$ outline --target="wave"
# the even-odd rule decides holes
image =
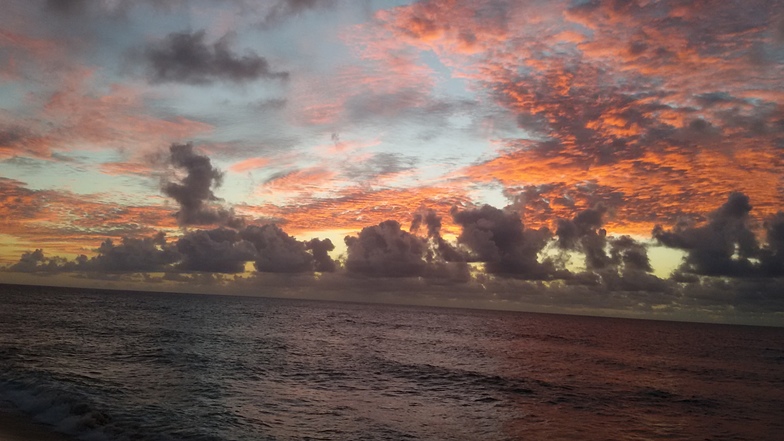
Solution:
[[[116,438],[110,437],[106,430],[112,423],[112,418],[106,413],[95,408],[94,404],[86,397],[75,391],[71,391],[59,388],[51,384],[42,384],[37,381],[27,380],[0,380],[0,397],[22,412],[30,416],[36,421],[52,427],[55,431],[89,441],[102,441]]]

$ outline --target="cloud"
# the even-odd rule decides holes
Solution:
[[[751,259],[758,257],[760,248],[755,235],[748,225],[752,207],[748,196],[742,193],[736,192],[730,194],[727,200],[720,208],[709,215],[709,221],[704,226],[692,226],[687,223],[681,223],[672,230],[666,230],[658,224],[652,232],[655,239],[665,246],[687,250],[687,255],[680,271],[701,275],[714,276],[751,276],[759,272]]]
[[[596,207],[579,212],[572,220],[558,219],[556,234],[558,238],[558,244],[562,249],[573,250],[579,250],[585,254],[585,265],[588,270],[597,270],[605,268],[611,262],[605,250],[607,230],[601,228],[603,224],[603,216],[607,210],[602,204]],[[623,253],[619,250],[619,256]]]
[[[310,250],[313,256],[314,264],[314,270],[317,272],[334,272],[337,268],[337,263],[329,256],[329,252],[333,251],[336,248],[330,239],[322,239],[315,238],[305,242],[306,249]]]
[[[372,277],[391,277],[395,278],[412,277],[424,278],[429,283],[467,283],[471,277],[465,254],[442,238],[440,234],[441,218],[433,209],[420,209],[413,217],[410,232],[404,231],[399,222],[392,220],[383,221],[377,225],[364,227],[357,236],[346,236],[344,240],[348,248],[345,266],[348,273]],[[427,237],[422,237],[415,234],[423,222],[427,228]]]
[[[346,269],[351,273],[379,277],[415,277],[423,275],[427,264],[424,258],[427,247],[424,240],[401,229],[401,225],[397,221],[387,220],[375,226],[364,227],[357,236],[346,236],[345,241],[347,248]]]
[[[642,244],[636,241],[629,236],[622,236],[610,239],[610,250],[611,262],[617,266],[621,266],[625,270],[634,270],[648,272],[652,272],[653,270],[648,256],[646,247]]]
[[[279,24],[291,17],[299,15],[307,11],[331,7],[337,2],[334,0],[278,0],[269,10],[262,23],[262,27],[271,27]]]
[[[570,218],[573,206],[565,210],[551,202],[589,181],[600,185],[603,194],[613,194],[617,203],[605,205],[617,213],[610,225],[624,228],[622,233],[648,233],[655,222],[670,221],[685,214],[703,214],[710,210],[714,194],[739,189],[759,201],[756,221],[772,214],[783,172],[776,145],[781,145],[781,128],[772,109],[781,108],[781,97],[769,91],[782,88],[781,76],[755,73],[758,69],[745,62],[745,52],[755,45],[763,45],[768,53],[774,16],[756,13],[754,7],[765,9],[766,1],[755,1],[747,7],[725,2],[715,8],[692,2],[531,2],[511,8],[509,2],[431,1],[398,7],[377,16],[390,34],[396,49],[433,53],[456,76],[467,79],[493,102],[510,113],[524,132],[501,140],[498,155],[454,174],[465,174],[467,182],[500,182],[506,187],[554,185],[562,194],[547,198],[556,217]],[[752,100],[749,94],[749,77],[760,89]],[[596,200],[575,207],[594,207]],[[689,203],[669,204],[672,199]]]
[[[213,126],[177,115],[161,115],[147,107],[149,96],[145,95],[141,87],[132,87],[115,83],[105,88],[95,86],[96,75],[94,70],[82,67],[69,69],[52,69],[60,74],[55,79],[46,79],[47,89],[30,94],[32,107],[23,112],[0,112],[0,157],[17,155],[55,160],[74,150],[104,151],[111,148],[141,156],[161,146],[210,131]]]
[[[442,219],[435,210],[431,209],[421,210],[414,215],[409,231],[413,233],[417,232],[422,224],[426,225],[427,232],[427,236],[433,243],[435,255],[446,262],[465,262],[467,258],[466,254],[442,238],[441,233],[442,223]]]
[[[403,155],[395,153],[382,152],[374,154],[368,158],[358,162],[345,164],[343,173],[347,178],[363,182],[373,180],[383,176],[391,175],[413,169],[417,160],[415,157],[407,157]]]
[[[223,178],[223,173],[212,165],[208,157],[194,153],[192,144],[171,144],[170,150],[169,164],[176,169],[184,170],[187,174],[180,182],[163,182],[162,189],[164,194],[175,199],[180,206],[177,216],[178,221],[182,226],[194,225],[223,224],[233,226],[240,226],[242,221],[233,215],[233,211],[212,205],[219,200],[211,190],[220,186]]]
[[[60,257],[47,258],[42,249],[36,249],[31,252],[24,252],[20,258],[20,260],[8,268],[9,271],[28,273],[52,273],[75,269],[77,266],[77,262],[69,262],[65,259]],[[78,262],[84,262],[84,256],[80,256]]]
[[[467,247],[471,252],[471,260],[484,263],[486,273],[532,280],[548,280],[566,275],[566,271],[557,269],[554,263],[547,259],[540,263],[537,257],[547,244],[552,235],[546,227],[537,230],[525,229],[519,214],[515,212],[507,212],[485,204],[481,208],[462,210],[455,209],[452,213],[454,222],[463,229],[458,238],[458,243]]]
[[[271,162],[269,158],[261,157],[252,157],[238,162],[229,167],[230,170],[237,173],[247,172],[250,171],[268,166]]]
[[[253,260],[256,256],[256,250],[253,244],[243,239],[236,230],[221,227],[211,230],[198,230],[187,233],[176,242],[177,249],[183,258],[178,265],[179,269],[187,271],[217,272],[230,273],[239,273],[245,271],[245,262]]]
[[[465,204],[469,201],[462,189],[454,187],[445,187],[425,186],[409,188],[391,188],[380,190],[360,188],[354,186],[341,189],[336,197],[313,197],[314,192],[318,192],[313,183],[314,176],[310,176],[311,182],[303,181],[294,188],[304,188],[303,197],[288,203],[269,203],[254,205],[245,204],[236,206],[237,210],[244,214],[284,221],[288,232],[296,234],[329,229],[360,230],[365,226],[377,224],[390,219],[409,219],[417,211],[417,207],[432,207],[442,216],[448,216],[452,206]],[[456,229],[451,222],[446,222],[444,229],[450,233]],[[322,190],[329,182],[321,181]],[[290,190],[290,186],[279,190]]]
[[[181,257],[178,251],[170,244],[166,243],[165,234],[161,232],[152,237],[138,238],[123,237],[121,244],[117,245],[110,239],[105,240],[97,250],[98,255],[78,265],[76,269],[105,272],[154,272],[165,271],[173,264],[179,261]]]
[[[252,244],[256,250],[255,269],[261,272],[286,273],[313,272],[315,268],[314,258],[312,254],[308,253],[306,244],[288,235],[276,225],[268,224],[261,226],[248,226],[240,232],[242,238]],[[322,268],[326,262],[321,261]],[[320,254],[319,258],[324,258]]]
[[[192,32],[170,33],[164,40],[150,45],[143,51],[143,58],[149,69],[149,80],[154,83],[176,82],[190,84],[209,84],[217,81],[241,83],[262,79],[288,79],[288,72],[272,72],[267,60],[250,51],[242,55],[234,53],[230,48],[230,39],[227,35],[211,44],[205,43],[205,31]]]
[[[763,274],[770,276],[784,276],[784,212],[780,211],[774,216],[767,220],[765,224],[766,229],[767,247],[761,251],[761,263]]]
[[[89,2],[85,0],[46,0],[46,8],[54,13],[68,15],[81,13],[89,4]]]

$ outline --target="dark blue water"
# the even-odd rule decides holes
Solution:
[[[94,440],[435,439],[596,439],[781,440],[784,432],[784,329],[677,323],[501,312],[232,297],[67,290],[0,286],[0,400],[79,439]]]

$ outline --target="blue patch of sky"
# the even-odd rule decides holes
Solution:
[[[49,190],[68,191],[78,194],[93,194],[97,191],[104,193],[127,193],[132,192],[140,201],[149,196],[151,189],[150,179],[145,177],[126,176],[122,179],[100,172],[100,163],[116,161],[120,159],[114,151],[74,151],[68,153],[72,161],[47,161],[29,158],[13,158],[0,162],[0,175],[23,182],[32,190]]]

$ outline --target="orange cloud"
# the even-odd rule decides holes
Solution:
[[[236,163],[230,166],[229,169],[230,170],[237,173],[241,173],[260,168],[267,166],[270,162],[269,158],[261,157],[255,157],[253,158],[249,158]]]
[[[165,119],[152,116],[145,106],[143,91],[121,85],[112,85],[107,94],[95,94],[87,85],[94,72],[89,69],[76,69],[66,73],[58,90],[47,97],[37,116],[27,118],[8,112],[0,112],[0,123],[8,127],[26,127],[17,138],[0,146],[0,156],[25,155],[48,158],[55,152],[88,149],[118,148],[140,155],[212,130],[211,125],[177,116]]]
[[[173,210],[162,205],[126,206],[112,202],[105,202],[105,195],[79,195],[69,192],[50,190],[31,190],[21,182],[0,177],[0,229],[5,235],[15,238],[15,246],[10,249],[3,249],[3,259],[17,260],[22,251],[44,247],[49,255],[67,255],[88,254],[106,238],[120,238],[124,236],[147,236],[159,230],[176,231],[177,227]]]
[[[434,209],[445,221],[444,230],[448,233],[456,232],[455,226],[451,224],[451,217],[448,211],[454,206],[464,206],[471,203],[461,190],[444,187],[417,187],[419,188],[374,190],[357,188],[344,190],[341,196],[333,198],[312,199],[289,205],[266,204],[255,206],[244,205],[236,207],[239,213],[262,218],[278,220],[289,234],[301,234],[313,231],[334,230],[349,230],[360,231],[364,226],[373,225],[391,219],[397,220],[405,225],[411,221],[415,212],[424,207]]]

